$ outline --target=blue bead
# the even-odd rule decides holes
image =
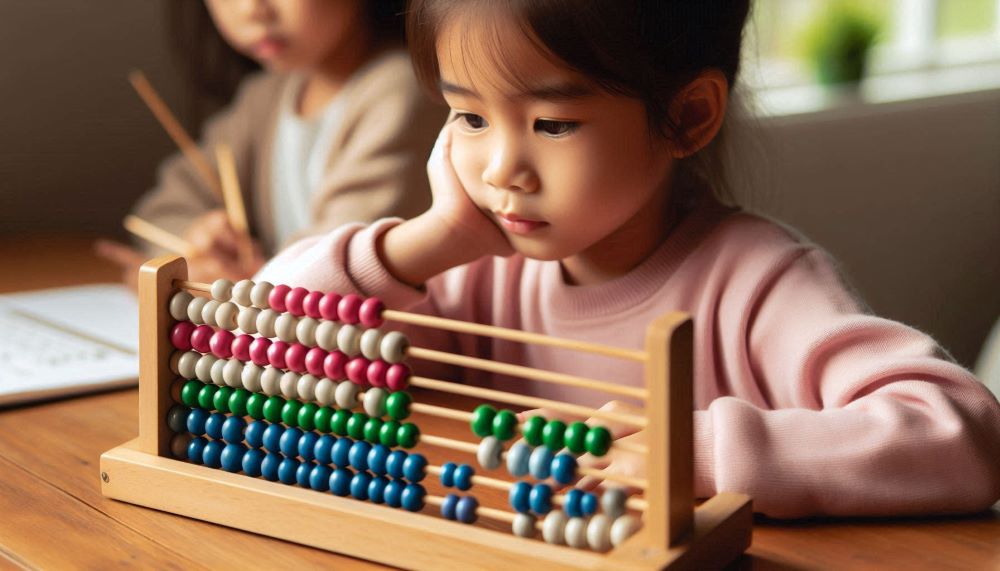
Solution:
[[[331,451],[331,460],[333,464],[339,468],[345,468],[349,466],[349,453],[353,446],[354,441],[348,438],[339,438],[334,444]]]
[[[242,443],[229,443],[223,448],[220,459],[221,466],[225,471],[236,473],[242,469],[242,459],[247,449]]]
[[[561,484],[570,484],[575,478],[577,470],[577,459],[571,454],[562,453],[555,456],[551,464],[551,475],[554,480]]]
[[[529,470],[529,459],[532,450],[530,446],[523,442],[516,442],[507,453],[506,461],[508,472],[513,476],[519,478],[528,474]]]
[[[329,481],[332,469],[325,465],[315,465],[312,469],[309,478],[309,487],[315,490],[323,492],[327,491],[329,488]]]
[[[334,436],[327,434],[320,437],[319,438],[314,446],[314,457],[317,462],[321,464],[330,464],[332,461],[331,453],[333,447],[337,440],[338,439]]]
[[[350,483],[350,492],[352,497],[364,501],[368,499],[368,489],[373,477],[367,472],[362,471],[355,474]]]
[[[381,444],[374,444],[367,456],[367,462],[368,468],[374,475],[386,475],[386,462],[391,451],[388,447]]]
[[[401,450],[397,450],[392,452],[391,452],[386,462],[386,470],[389,476],[396,478],[404,478],[403,466],[408,455],[407,453]]]
[[[531,484],[525,481],[517,481],[511,488],[509,494],[509,501],[512,508],[519,513],[528,513],[530,509],[529,499],[532,487]]]
[[[208,436],[216,440],[223,439],[222,428],[227,418],[225,414],[219,412],[215,412],[208,417],[205,423],[205,430]]]
[[[371,481],[368,488],[368,496],[370,501],[377,504],[381,504],[385,501],[384,496],[385,490],[389,483],[389,479],[384,476],[374,476]]]
[[[474,468],[468,464],[462,464],[457,467],[454,478],[455,487],[462,491],[468,491],[472,486],[472,477],[474,476],[475,472]]]
[[[252,477],[257,477],[261,475],[261,464],[266,454],[261,449],[252,448],[245,453],[242,460],[242,468],[244,473]]]
[[[552,488],[546,484],[536,484],[533,488],[529,497],[529,501],[532,511],[539,516],[547,514],[552,509]]]
[[[539,480],[544,480],[550,476],[551,465],[553,460],[553,452],[546,446],[538,446],[533,451],[529,459],[529,470],[532,476]]]
[[[227,443],[238,444],[243,442],[244,438],[244,432],[247,427],[247,422],[242,418],[233,416],[225,419],[222,426],[222,437]]]
[[[315,445],[319,438],[317,433],[308,431],[303,433],[298,442],[297,448],[299,455],[303,461],[311,461],[315,458],[314,453]]]
[[[419,484],[411,483],[406,485],[401,494],[401,505],[406,511],[416,512],[423,508],[424,504],[424,498],[426,494],[424,487]]]
[[[384,492],[384,498],[386,505],[396,508],[401,507],[401,499],[402,493],[405,487],[405,483],[400,480],[390,480]]]
[[[441,485],[447,488],[454,486],[454,476],[457,465],[453,462],[447,462],[442,466],[442,470],[440,476]]]
[[[300,464],[298,460],[286,457],[281,462],[278,468],[278,480],[285,484],[289,485],[296,482],[296,473]]]
[[[279,454],[272,452],[268,452],[263,459],[261,465],[261,475],[266,479],[270,481],[277,481],[279,467],[283,459]]]
[[[276,453],[280,452],[280,442],[285,430],[283,426],[279,424],[269,424],[266,428],[262,436],[263,448],[269,452]]]
[[[354,442],[349,453],[349,460],[350,464],[355,470],[362,471],[366,471],[368,468],[367,458],[371,448],[371,444],[365,441],[359,441]]]
[[[460,499],[456,508],[456,516],[457,520],[463,523],[470,524],[476,521],[477,517],[477,510],[479,506],[478,502],[474,496],[465,496]]]
[[[205,465],[212,468],[219,468],[221,465],[221,455],[224,445],[221,441],[213,440],[208,442],[202,454],[202,460]]]
[[[208,441],[203,437],[198,436],[189,442],[187,449],[187,456],[190,461],[197,464],[201,464],[203,460],[202,459],[204,449],[206,446]]]
[[[460,499],[458,495],[451,493],[446,496],[441,505],[441,516],[450,520],[456,520],[456,511],[457,505]]]
[[[282,435],[279,442],[280,450],[283,455],[287,458],[295,458],[298,454],[298,442],[302,435],[302,431],[300,429],[293,427],[288,427]]]
[[[599,503],[598,497],[594,493],[586,492],[582,497],[580,504],[582,515],[586,517],[592,515],[597,511]]]
[[[263,446],[263,436],[268,424],[264,421],[256,420],[248,424],[245,433],[245,442],[252,448],[259,448]]]
[[[310,488],[310,482],[312,470],[317,466],[310,462],[302,462],[298,467],[295,475],[296,483],[301,487],[306,488]]]
[[[427,460],[422,454],[416,453],[411,453],[405,460],[403,464],[403,470],[404,478],[409,481],[414,483],[419,482],[426,477],[426,472]]]
[[[350,485],[353,478],[353,472],[346,468],[339,468],[333,471],[329,479],[329,490],[335,495],[342,497],[348,495],[350,489]]]
[[[193,408],[188,415],[186,421],[187,431],[197,436],[205,435],[205,424],[210,415],[206,410],[199,408]]]
[[[187,432],[187,418],[190,411],[188,407],[181,405],[175,405],[168,411],[167,418],[167,424],[171,431],[175,433],[182,433]]]
[[[581,502],[584,491],[575,488],[569,490],[566,494],[563,509],[567,516],[572,517],[582,517]]]

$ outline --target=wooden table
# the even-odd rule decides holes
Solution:
[[[382,568],[372,564],[273,539],[106,499],[100,494],[98,462],[101,452],[137,436],[137,390],[128,390],[10,409],[0,412],[0,565],[30,568],[105,568],[114,565],[185,569],[208,568]],[[756,522],[752,548],[734,567],[738,569],[1000,569],[1000,510],[971,517],[888,520],[843,520],[792,522]],[[116,280],[117,270],[93,257],[86,237],[7,238],[0,243],[0,292]],[[247,506],[247,517],[254,517],[253,506]]]

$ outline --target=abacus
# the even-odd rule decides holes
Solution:
[[[645,350],[631,350],[386,309],[379,300],[248,281],[201,284],[187,281],[186,261],[167,255],[144,264],[139,277],[140,331],[139,437],[101,455],[102,492],[107,497],[404,568],[547,566],[555,568],[697,569],[727,565],[749,546],[753,521],[749,497],[723,492],[696,506],[693,491],[693,394],[691,380],[692,324],[684,313],[667,314],[649,326]],[[381,328],[387,321],[601,354],[645,363],[646,387],[637,388],[412,346],[402,333]],[[644,415],[586,407],[413,375],[405,362],[409,357],[600,390],[644,400]],[[590,424],[531,417],[521,422],[513,411],[482,404],[470,411],[414,402],[408,386],[590,418]],[[615,446],[646,455],[646,474],[643,479],[585,467],[576,460],[584,452],[598,457]],[[468,424],[479,443],[426,434],[406,418],[413,412]],[[432,446],[473,456],[484,471],[505,469],[515,480],[477,474],[474,465],[457,461],[434,466],[417,450]],[[614,440],[601,420],[642,428],[652,446]],[[510,509],[486,507],[467,491],[484,488],[507,491]],[[604,479],[603,492],[587,492],[572,486],[580,475]],[[421,483],[429,476],[462,493],[430,494]]]

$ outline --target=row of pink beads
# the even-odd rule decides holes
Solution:
[[[286,285],[278,284],[272,289],[268,296],[268,305],[277,312],[288,312],[297,317],[307,316],[316,319],[334,320],[353,325],[360,323],[367,328],[377,328],[383,324],[382,313],[385,307],[382,301],[375,297],[365,298],[355,294],[340,295],[332,292],[326,293],[308,290],[301,287],[292,288]]]

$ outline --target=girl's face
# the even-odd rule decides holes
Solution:
[[[267,68],[282,71],[292,69],[307,69],[320,67],[327,60],[338,53],[338,49],[363,26],[359,24],[364,18],[362,0],[205,0],[214,22],[228,43],[236,50]]]
[[[534,259],[561,260],[570,278],[578,283],[593,282],[623,274],[643,260],[658,245],[666,230],[665,208],[673,160],[664,140],[650,134],[644,105],[637,99],[609,94],[594,87],[585,77],[545,57],[514,23],[496,23],[497,29],[484,30],[470,18],[454,18],[443,27],[437,46],[442,92],[454,115],[452,161],[461,182],[476,205],[501,228],[516,251]],[[488,50],[502,38],[503,61]]]

